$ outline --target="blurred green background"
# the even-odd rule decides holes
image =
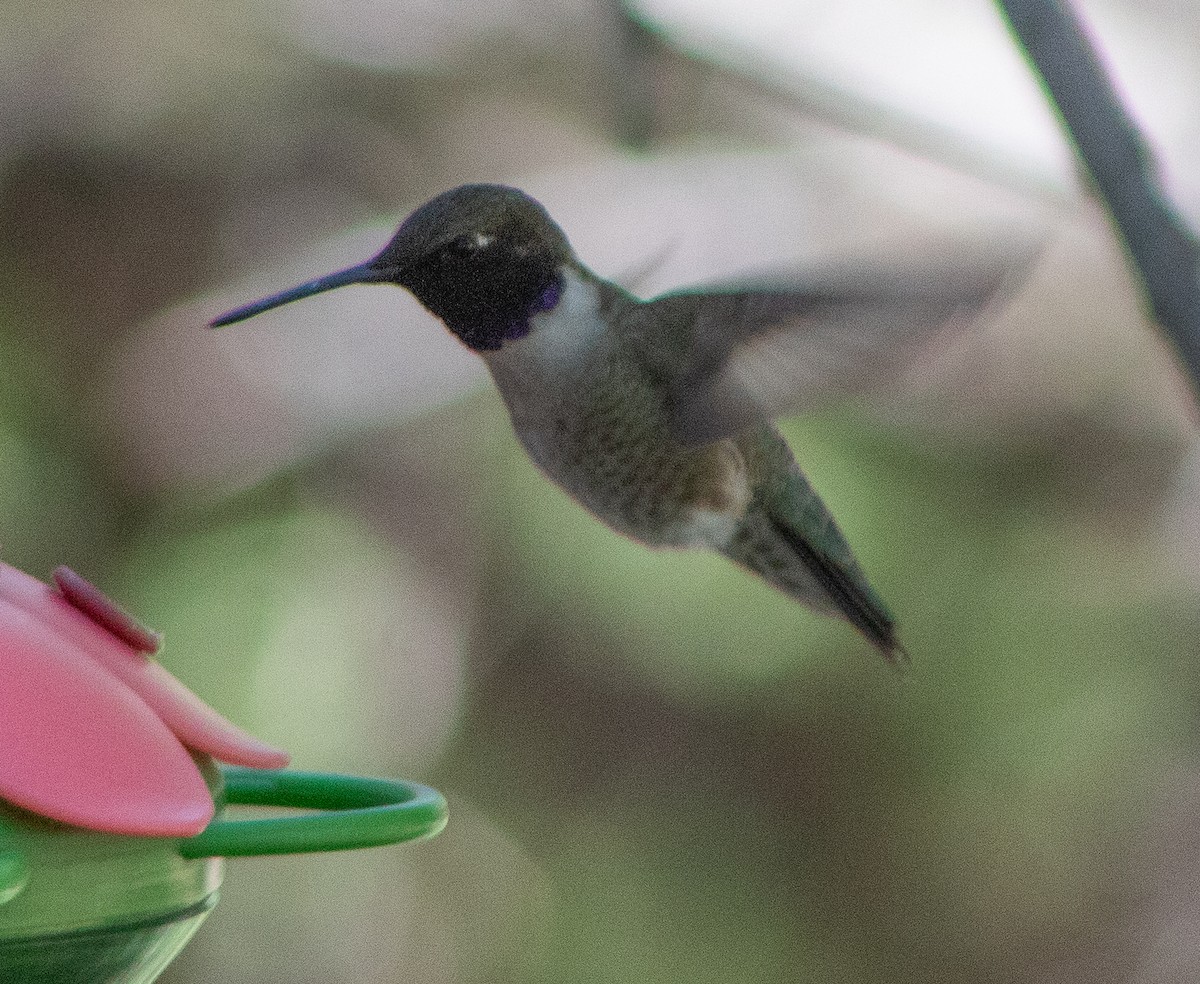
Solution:
[[[1194,981],[1200,978],[1200,761],[1197,746],[1200,465],[1193,407],[1141,304],[1119,248],[989,3],[605,4],[599,0],[142,2],[6,3],[0,11],[0,544],[6,561],[40,575],[70,563],[166,634],[165,664],[229,717],[294,753],[296,767],[399,776],[437,785],[451,801],[451,826],[431,843],[354,854],[232,862],[219,908],[163,982]],[[647,552],[603,528],[534,471],[479,367],[401,292],[356,287],[214,334],[202,326],[224,308],[368,256],[400,216],[433,193],[470,179],[514,182],[544,200],[591,266],[645,293],[760,268],[1036,231],[1045,247],[1010,304],[865,399],[821,403],[783,428],[899,622],[914,665],[897,674],[845,625],[816,618],[715,557]],[[1182,211],[1200,215],[1200,15],[1191,4],[1081,4],[1155,147]]]

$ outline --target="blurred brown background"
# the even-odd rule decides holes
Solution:
[[[365,853],[230,863],[222,902],[164,982],[887,981],[1182,982],[1200,979],[1200,780],[1197,744],[1200,454],[1185,388],[1150,324],[1118,245],[993,9],[984,0],[767,4],[494,0],[15,3],[0,6],[0,541],[7,561],[39,575],[68,562],[167,634],[166,664],[227,715],[294,753],[296,766],[399,776],[436,784],[451,800],[451,826],[432,842]],[[541,478],[520,451],[482,369],[401,291],[354,287],[213,334],[203,324],[226,307],[369,256],[403,214],[432,194],[470,179],[513,182],[543,200],[590,266],[644,293],[760,269],[1029,234],[1045,242],[1037,264],[1013,301],[871,398],[819,406],[784,429],[901,623],[914,666],[892,673],[847,626],[813,617],[715,557],[650,553],[605,530]],[[1081,3],[1154,147],[1181,212],[1200,219],[1200,15],[1192,3]]]

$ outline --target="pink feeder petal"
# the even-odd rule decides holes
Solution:
[[[0,601],[7,601],[23,609],[32,617],[47,624],[54,632],[63,634],[76,642],[86,641],[98,628],[81,612],[66,604],[57,592],[42,582],[15,568],[0,562]],[[128,658],[144,661],[146,656],[130,652]]]
[[[121,608],[93,584],[65,565],[55,569],[52,576],[62,595],[72,606],[81,611],[99,626],[107,630],[135,650],[150,655],[156,654],[161,645],[161,634],[148,629]]]
[[[196,696],[159,664],[133,649],[45,584],[10,566],[0,563],[0,601],[9,600],[76,645],[138,694],[184,744],[228,763],[258,768],[280,768],[289,762],[288,754],[261,741],[234,725]]]
[[[291,761],[288,753],[259,740],[231,723],[197,696],[159,664],[152,662],[136,671],[136,681],[119,673],[159,715],[183,743],[227,763],[265,769],[282,768]]]
[[[0,606],[0,681],[0,796],[23,808],[69,824],[119,834],[149,836],[192,836],[205,828],[213,814],[213,802],[201,774],[183,746],[135,693],[26,613],[10,605]]]

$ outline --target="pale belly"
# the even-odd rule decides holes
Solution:
[[[517,435],[535,463],[556,483],[607,524],[623,534],[653,546],[674,547],[704,546],[721,549],[731,540],[752,493],[745,460],[737,444],[728,440],[698,448],[683,446],[674,439],[668,427],[661,399],[645,382],[611,371],[592,375],[584,385],[543,407],[544,415],[513,415]]]

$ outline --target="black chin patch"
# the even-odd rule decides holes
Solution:
[[[402,283],[465,344],[476,351],[498,350],[505,342],[527,335],[533,315],[556,307],[562,291],[557,258],[516,249],[502,240],[498,240],[471,256],[461,256],[449,251],[436,253],[406,271]]]

